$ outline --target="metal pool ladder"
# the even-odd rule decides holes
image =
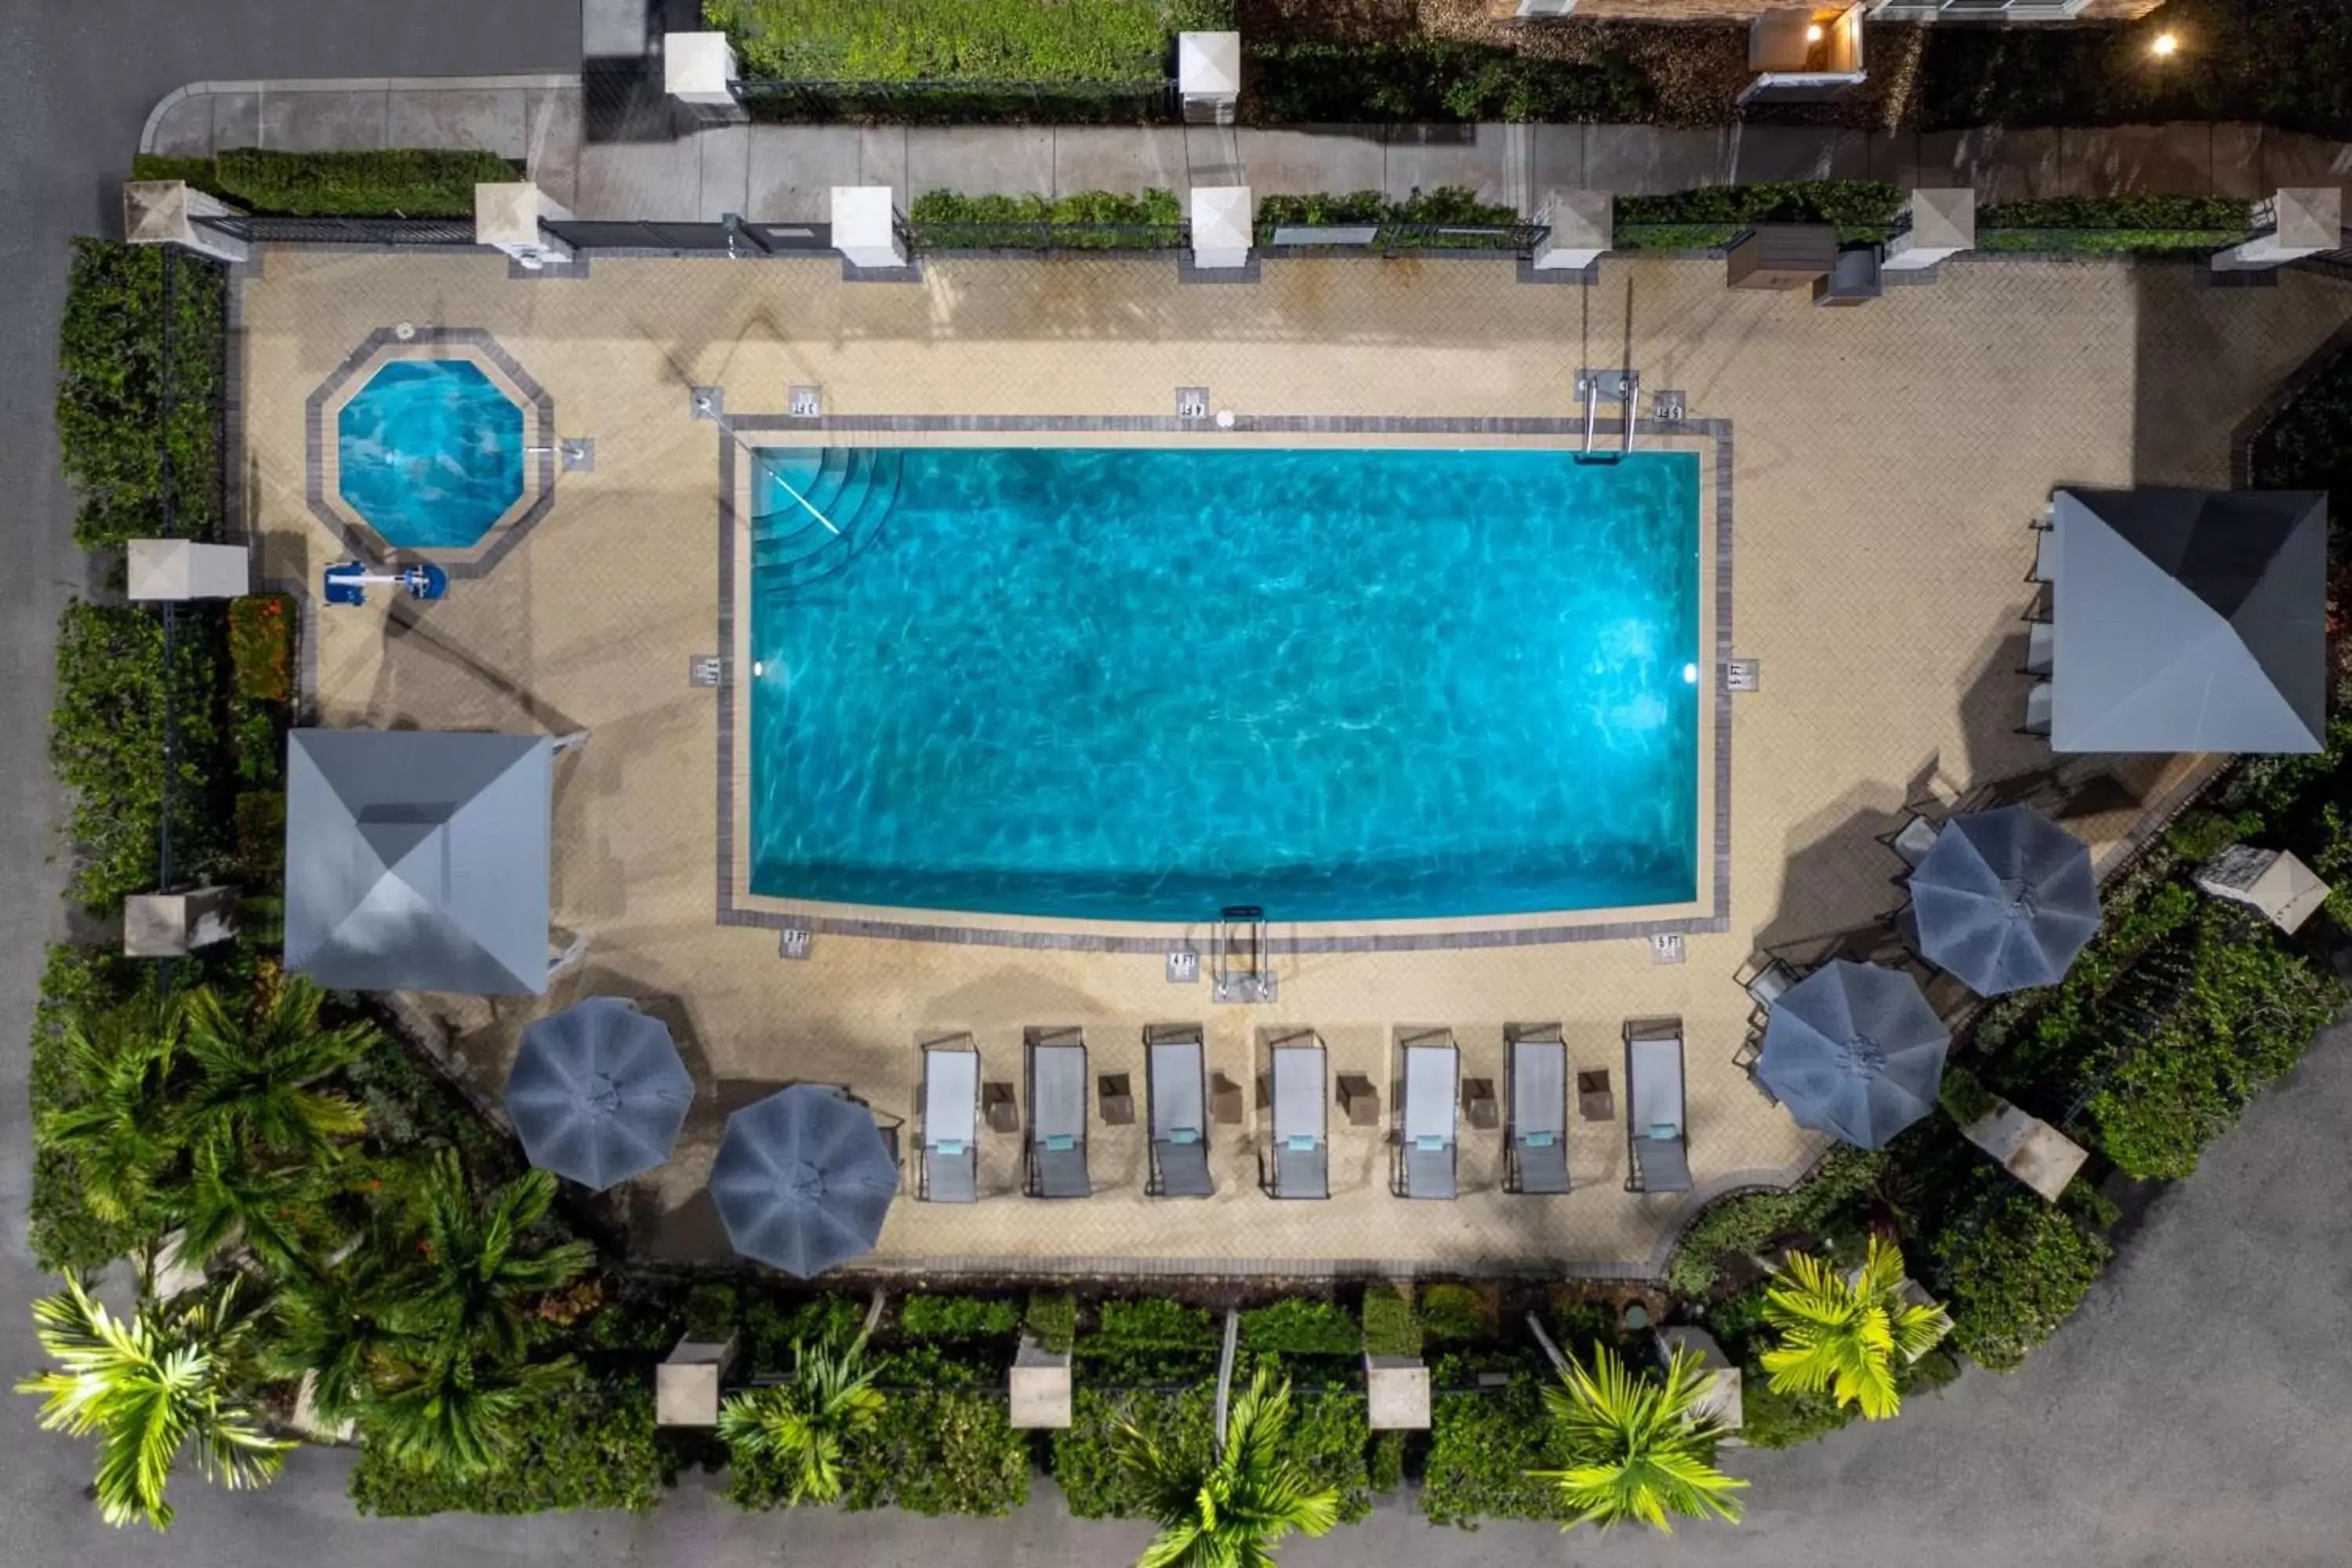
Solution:
[[[1633,451],[1639,404],[1640,380],[1638,373],[1631,369],[1597,370],[1579,369],[1576,378],[1576,395],[1584,405],[1583,442],[1577,455],[1580,461],[1611,462]],[[1619,405],[1622,416],[1621,449],[1614,453],[1593,451],[1593,444],[1600,405],[1605,400]]]
[[[1222,910],[1213,942],[1213,994],[1216,1003],[1270,1003],[1276,1000],[1277,979],[1266,963],[1264,910],[1256,906],[1228,906]]]

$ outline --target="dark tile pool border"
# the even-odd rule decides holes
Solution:
[[[558,463],[555,450],[538,452],[536,498],[523,513],[496,529],[496,538],[472,557],[460,559],[439,551],[403,551],[330,505],[325,493],[326,405],[388,345],[465,346],[479,352],[525,395],[540,419],[546,447],[558,447],[553,400],[487,329],[417,326],[409,339],[402,341],[394,327],[374,330],[310,394],[305,405],[305,498],[311,513],[341,540],[353,557],[381,566],[398,555],[430,557],[455,581],[484,578],[554,505]]]
[[[1168,936],[934,923],[740,907],[734,899],[735,563],[737,432],[1003,432],[1203,434],[1203,421],[1154,416],[835,416],[814,419],[760,414],[722,420],[719,443],[717,647],[722,652],[718,721],[717,924],[851,936],[1028,949],[1148,954],[1198,948],[1197,930],[1171,925]],[[1635,436],[1707,438],[1713,442],[1715,500],[1715,710],[1712,914],[1662,919],[1431,931],[1304,936],[1268,933],[1267,950],[1282,953],[1407,952],[1530,946],[1726,931],[1730,928],[1731,695],[1720,674],[1732,652],[1733,441],[1730,420],[1693,418],[1674,424],[1637,420]],[[1260,415],[1239,417],[1236,431],[1301,434],[1483,435],[1580,437],[1586,427],[1580,418]],[[1594,426],[1595,440],[1622,437],[1620,420]]]

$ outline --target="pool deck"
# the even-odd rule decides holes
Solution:
[[[525,1020],[588,994],[635,994],[672,1024],[704,1093],[673,1162],[619,1197],[647,1253],[681,1259],[725,1255],[701,1185],[725,1111],[793,1079],[845,1081],[913,1135],[921,1040],[970,1033],[990,1080],[1019,1084],[1024,1026],[1082,1026],[1095,1072],[1132,1075],[1139,1124],[1093,1127],[1094,1198],[1054,1205],[1018,1197],[1019,1137],[982,1133],[981,1205],[898,1204],[874,1263],[929,1273],[1453,1271],[1529,1268],[1605,1276],[1654,1273],[1681,1216],[1726,1186],[1786,1179],[1819,1152],[1733,1065],[1749,1007],[1732,975],[1759,946],[1806,948],[1869,924],[1898,900],[1884,836],[1921,795],[2049,773],[2047,749],[2018,734],[2032,518],[2055,484],[2227,484],[2232,434],[2287,375],[2352,321],[2352,286],[2297,272],[2268,289],[2210,289],[2189,266],[1971,258],[1860,310],[1812,310],[1801,295],[1726,291],[1719,262],[1612,259],[1595,288],[1517,286],[1509,261],[1267,260],[1255,287],[1186,286],[1164,260],[930,260],[919,285],[845,284],[830,261],[608,260],[584,279],[514,281],[499,257],[271,252],[241,289],[242,506],[270,580],[310,584],[341,546],[309,505],[304,402],[375,331],[399,323],[485,331],[547,392],[560,435],[595,439],[593,470],[559,475],[551,508],[442,605],[338,612],[320,625],[309,676],[326,724],[593,731],[557,771],[554,919],[589,954],[543,1001],[413,997],[492,1094]],[[1694,417],[1727,422],[1735,444],[1732,649],[1761,662],[1761,690],[1731,700],[1727,929],[1687,935],[1685,963],[1662,967],[1641,939],[1280,956],[1277,1005],[1215,1007],[1203,985],[1169,985],[1157,954],[819,934],[805,963],[781,959],[774,930],[719,923],[719,692],[688,689],[689,660],[721,649],[718,427],[692,416],[689,387],[722,386],[730,415],[781,415],[793,384],[822,385],[829,416],[1162,417],[1181,384],[1249,415],[1430,419],[1568,419],[1573,371],[1629,358],[1648,388],[1685,390]],[[1211,1068],[1248,1089],[1268,1030],[1316,1027],[1331,1064],[1381,1088],[1383,1126],[1351,1128],[1333,1107],[1332,1201],[1276,1204],[1258,1194],[1250,1125],[1213,1130],[1213,1199],[1162,1202],[1143,1195],[1143,1026],[1203,1023]],[[1572,1126],[1570,1196],[1520,1198],[1496,1190],[1501,1133],[1464,1128],[1460,1201],[1408,1205],[1388,1192],[1391,1058],[1401,1031],[1452,1026],[1469,1076],[1503,1084],[1506,1025],[1559,1022],[1576,1069],[1609,1069],[1617,1117]],[[1693,1195],[1625,1193],[1623,1022],[1664,1014],[1685,1022]],[[2198,759],[2134,759],[2072,825],[2108,858],[2199,766]]]

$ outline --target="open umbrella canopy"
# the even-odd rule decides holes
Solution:
[[[1816,971],[1785,992],[1773,1005],[1754,1076],[1803,1127],[1832,1134],[1861,1148],[1876,1149],[1934,1106],[1949,1041],[1948,1032],[1908,974],[1838,960]]]
[[[527,1025],[506,1089],[505,1105],[531,1164],[596,1190],[607,1188],[667,1161],[693,1100],[694,1086],[666,1026],[619,998],[593,998]]]
[[[709,1188],[737,1252],[804,1279],[861,1255],[874,1247],[898,1187],[898,1172],[869,1110],[826,1086],[794,1085],[731,1114],[713,1164]]]
[[[2102,909],[2087,848],[2065,830],[2032,809],[2020,805],[1957,817],[1948,824],[1910,879],[1922,956],[1985,997],[2058,982],[2098,928]]]

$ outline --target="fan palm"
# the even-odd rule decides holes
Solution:
[[[179,1158],[181,1145],[173,1080],[181,1037],[175,1009],[149,1002],[68,1018],[62,1034],[64,1067],[72,1103],[42,1115],[37,1130],[41,1146],[64,1153],[74,1163],[81,1200],[96,1218],[119,1224],[146,1211]]]
[[[1896,1352],[1913,1361],[1940,1342],[1951,1326],[1941,1307],[1904,1300],[1905,1263],[1898,1248],[1873,1237],[1862,1268],[1849,1279],[1806,1253],[1790,1254],[1783,1275],[1767,1289],[1763,1311],[1767,1322],[1780,1331],[1781,1344],[1764,1352],[1761,1362],[1775,1392],[1819,1393],[1827,1389],[1839,1405],[1857,1404],[1864,1419],[1878,1420],[1896,1415],[1901,1405],[1893,1366]]]
[[[1260,1568],[1273,1562],[1271,1545],[1291,1531],[1319,1537],[1337,1523],[1339,1499],[1336,1489],[1313,1488],[1288,1446],[1292,1412],[1288,1382],[1261,1365],[1250,1387],[1234,1400],[1228,1417],[1222,1451],[1213,1455],[1163,1448],[1154,1437],[1130,1424],[1119,1428],[1119,1461],[1147,1499],[1144,1510],[1162,1527],[1139,1560],[1138,1568]]]
[[[169,1528],[173,1514],[163,1497],[173,1464],[183,1446],[192,1446],[199,1473],[233,1489],[262,1485],[276,1475],[290,1445],[266,1435],[253,1413],[230,1394],[253,1316],[234,1279],[219,1289],[117,1320],[89,1299],[78,1279],[68,1274],[64,1291],[34,1303],[37,1337],[59,1367],[19,1383],[19,1392],[46,1395],[40,1424],[78,1436],[96,1432],[101,1445],[94,1490],[103,1519],[117,1527],[141,1517],[158,1531]]]
[[[553,1176],[534,1169],[477,1203],[458,1155],[445,1149],[427,1168],[415,1198],[424,1224],[416,1247],[424,1261],[406,1274],[391,1323],[397,1332],[436,1344],[436,1360],[451,1361],[481,1355],[498,1363],[520,1360],[526,1350],[526,1300],[557,1289],[590,1267],[593,1254],[589,1245],[576,1240],[538,1249],[526,1242],[526,1234],[546,1215],[557,1190]]]
[[[500,1364],[462,1355],[436,1357],[416,1365],[396,1367],[358,1406],[366,1443],[412,1468],[464,1476],[490,1468],[515,1419],[534,1401],[575,1383],[579,1369],[568,1357],[535,1364]]]
[[[729,1398],[719,1414],[719,1435],[739,1456],[771,1462],[789,1475],[788,1502],[793,1505],[829,1502],[844,1489],[839,1467],[847,1440],[877,1422],[887,1400],[873,1385],[874,1372],[863,1364],[863,1337],[841,1349],[794,1342],[793,1377],[783,1384],[752,1390]]]
[[[1569,1525],[1591,1521],[1604,1530],[1625,1520],[1639,1521],[1671,1534],[1670,1517],[1717,1517],[1736,1523],[1741,1511],[1731,1493],[1748,1485],[1714,1468],[1714,1448],[1725,1431],[1715,1420],[1696,1412],[1707,1381],[1696,1354],[1677,1350],[1662,1382],[1647,1374],[1631,1375],[1616,1352],[1596,1343],[1592,1373],[1571,1359],[1562,1371],[1563,1387],[1545,1390],[1546,1405],[1571,1463],[1565,1470],[1531,1472],[1531,1478],[1554,1482],[1573,1515]]]
[[[334,1140],[363,1130],[362,1110],[349,1098],[313,1086],[350,1064],[380,1040],[374,1026],[362,1022],[322,1030],[318,1018],[325,994],[307,977],[289,976],[247,1016],[236,1016],[210,986],[192,991],[184,1004],[185,1052],[197,1075],[181,1102],[189,1141],[234,1150],[257,1145],[270,1152],[314,1156],[331,1152]]]

